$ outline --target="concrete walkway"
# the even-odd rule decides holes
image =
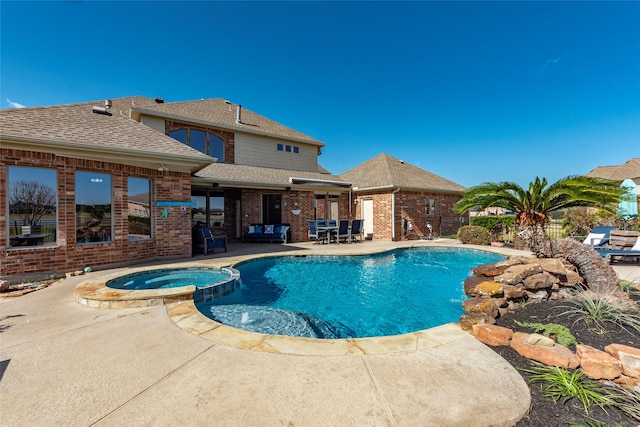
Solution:
[[[122,309],[87,308],[76,303],[73,292],[76,285],[90,277],[106,273],[98,271],[85,276],[71,277],[47,288],[18,298],[0,299],[0,426],[84,426],[163,425],[281,426],[510,426],[526,414],[530,403],[529,389],[520,376],[504,359],[453,324],[443,326],[439,331],[449,337],[441,343],[411,350],[372,355],[326,356],[305,356],[244,350],[216,343],[193,334],[177,326],[168,316],[166,307]],[[288,252],[306,250],[346,253],[389,249],[399,244],[366,242],[352,245],[334,245],[317,248],[310,245],[260,245],[261,251]],[[252,255],[252,245],[231,246],[227,254],[217,254],[205,260],[214,264],[229,264]]]

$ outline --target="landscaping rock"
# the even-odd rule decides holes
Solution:
[[[487,315],[492,318],[496,318],[498,314],[498,306],[495,300],[491,298],[476,297],[463,301],[463,310],[469,314],[476,313],[482,313]]]
[[[469,276],[464,282],[464,291],[467,296],[479,296],[475,294],[475,287],[486,280],[485,278],[477,276]]]
[[[543,335],[535,333],[532,333],[527,337],[526,342],[527,344],[532,345],[536,345],[540,346],[551,347],[555,345],[555,341],[549,337],[547,337]]]
[[[494,281],[501,283],[510,284],[514,285],[522,282],[525,278],[535,274],[541,273],[542,269],[539,265],[535,264],[521,264],[519,265],[514,265],[505,270],[504,273],[498,276],[494,277]]]
[[[524,297],[528,294],[523,284],[513,285],[509,285],[503,284],[503,294],[506,299],[519,299]]]
[[[584,280],[579,273],[572,271],[566,271],[565,275],[560,275],[559,278],[560,282],[559,283],[563,286],[572,287],[578,285],[584,285]]]
[[[610,344],[603,349],[609,354],[619,360],[622,366],[622,373],[627,376],[640,379],[640,349],[620,344]]]
[[[476,295],[481,296],[490,296],[488,297],[503,296],[504,294],[504,290],[503,285],[492,281],[483,281],[475,287],[474,291]]]
[[[493,346],[505,346],[509,345],[514,332],[511,329],[499,326],[487,324],[474,324],[472,327],[473,333],[476,338],[477,339],[485,344]]]
[[[611,380],[618,377],[622,374],[622,366],[619,360],[607,353],[590,346],[581,344],[576,345],[576,353],[580,360],[581,369],[587,377],[598,380],[603,379]]]
[[[484,313],[470,313],[464,315],[460,317],[459,321],[461,329],[465,331],[471,331],[474,324],[495,324],[495,318],[491,317]]]
[[[531,290],[543,289],[548,288],[555,284],[559,282],[558,278],[552,275],[547,272],[540,272],[542,273],[533,274],[526,277],[522,281],[526,289]]]
[[[560,259],[554,258],[544,258],[542,259],[536,259],[534,263],[540,266],[543,271],[556,275],[560,275],[565,274],[567,269]]]
[[[552,346],[546,346],[532,345],[527,343],[530,334],[519,332],[515,332],[511,341],[511,347],[522,356],[545,364],[549,366],[557,366],[574,369],[580,365],[580,360],[572,351],[562,345],[556,344]]]

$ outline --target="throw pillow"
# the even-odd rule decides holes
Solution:
[[[255,226],[251,225],[249,227],[248,233],[250,234],[254,234],[255,232]]]
[[[596,246],[600,244],[603,239],[605,235],[604,233],[589,233],[589,234],[583,243],[590,246]]]
[[[636,251],[640,251],[640,237],[638,237],[635,244],[634,245],[631,250]]]
[[[255,233],[257,233],[261,234],[263,231],[263,229],[262,225],[256,225],[255,228]]]
[[[264,233],[267,234],[273,234],[274,232],[274,225],[272,224],[268,225],[265,225]]]

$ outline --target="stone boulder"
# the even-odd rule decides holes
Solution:
[[[620,344],[611,344],[603,348],[607,353],[619,360],[622,366],[622,373],[629,377],[640,379],[640,349]]]
[[[475,287],[486,280],[484,277],[474,276],[469,276],[464,282],[464,291],[467,296],[478,296],[475,292]]]
[[[495,324],[496,321],[494,317],[491,317],[484,313],[469,313],[460,317],[459,322],[461,329],[465,331],[471,331],[473,326],[477,324]]]
[[[525,288],[529,290],[533,290],[549,288],[553,285],[559,282],[559,279],[551,274],[545,271],[530,275],[524,278],[522,282]]]
[[[566,273],[567,269],[564,263],[560,259],[554,258],[539,258],[541,259],[536,259],[533,263],[541,267],[543,271],[547,272],[554,275],[561,275]]]
[[[619,377],[622,373],[622,365],[619,360],[608,353],[583,344],[578,344],[576,347],[576,353],[580,360],[580,365],[583,372],[587,377],[598,380],[603,379],[611,380]]]
[[[467,300],[463,301],[463,309],[465,312],[470,314],[475,313],[481,313],[485,314],[494,319],[498,316],[498,304],[496,303],[496,299],[490,298],[475,297]]]
[[[521,264],[517,265],[514,265],[508,268],[499,276],[495,276],[493,280],[499,283],[510,284],[514,285],[522,282],[525,278],[535,274],[541,273],[543,270],[539,265],[535,264]]]
[[[504,295],[504,289],[503,285],[496,282],[490,281],[484,281],[475,286],[474,293],[479,296],[500,297]]]
[[[472,326],[473,334],[477,339],[485,344],[492,346],[506,346],[510,344],[514,332],[511,329],[495,325],[485,324],[475,324]]]
[[[519,332],[514,332],[511,342],[511,347],[522,356],[545,364],[551,366],[557,366],[574,369],[580,365],[580,360],[572,351],[562,345],[556,344],[551,346],[535,345],[529,344],[530,334]]]

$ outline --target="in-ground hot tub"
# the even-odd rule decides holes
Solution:
[[[175,288],[190,286],[196,286],[193,296],[194,302],[202,302],[216,299],[232,292],[240,285],[240,274],[237,270],[228,267],[222,268],[188,267],[182,268],[171,268],[147,270],[129,274],[107,281],[105,285],[110,288],[130,291]]]

